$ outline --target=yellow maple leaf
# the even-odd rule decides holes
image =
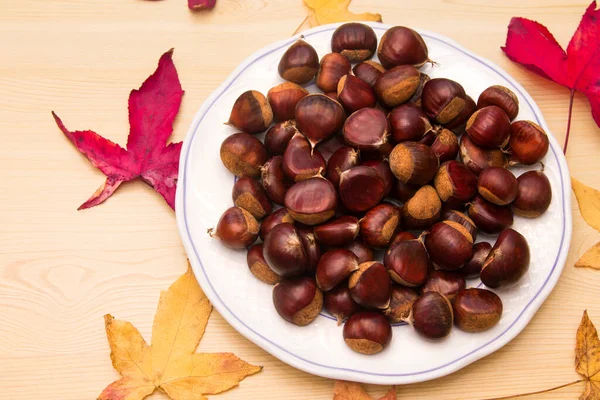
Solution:
[[[159,389],[168,395],[172,400],[206,400],[205,394],[216,394],[227,390],[235,386],[247,376],[258,372],[263,368],[251,365],[230,353],[195,353],[196,348],[204,333],[211,312],[212,306],[198,284],[188,263],[187,272],[175,281],[167,291],[161,294],[152,329],[152,343],[149,347],[137,329],[129,322],[116,320],[110,315],[105,315],[105,326],[110,348],[113,367],[121,374],[122,378],[107,386],[99,396],[98,400],[140,400]]]
[[[597,375],[600,371],[600,342],[597,331],[593,324],[589,318],[586,310],[583,315],[581,322],[576,334],[575,365],[576,371],[586,379],[586,387],[584,393],[580,396],[580,400],[596,400],[600,399],[600,376]]]
[[[600,269],[600,242],[599,242],[585,252],[583,256],[575,263],[575,267],[581,267],[579,268],[585,267],[589,268]]]
[[[572,182],[572,187],[578,202],[579,208],[582,216],[587,223],[595,229],[600,232],[600,192],[582,183],[575,178],[571,178]]]
[[[381,14],[364,13],[358,14],[350,12],[348,8],[351,0],[304,0],[304,3],[313,10],[311,21],[311,26],[322,25],[338,22],[355,21],[361,20],[364,21],[371,21],[382,22]]]
[[[374,400],[364,389],[361,384],[355,382],[341,381],[336,381],[334,387],[334,396],[333,400]],[[395,387],[392,387],[388,393],[384,396],[378,400],[396,400],[397,396]]]

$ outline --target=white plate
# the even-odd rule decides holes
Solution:
[[[272,287],[261,282],[252,276],[246,264],[246,251],[231,251],[207,235],[207,229],[215,226],[222,212],[232,205],[231,192],[234,178],[221,163],[219,153],[221,142],[235,130],[223,124],[227,120],[234,101],[244,91],[254,89],[266,94],[267,90],[282,81],[277,72],[277,66],[282,54],[299,36],[289,38],[260,50],[243,62],[206,101],[199,110],[189,130],[182,149],[176,202],[177,220],[181,237],[199,283],[220,314],[240,333],[279,359],[301,370],[325,377],[378,384],[405,384],[433,379],[453,372],[499,349],[522,331],[554,287],[563,269],[571,238],[570,180],[566,161],[557,142],[550,132],[537,105],[517,82],[497,66],[473,54],[447,38],[435,33],[420,31],[428,45],[430,57],[439,63],[439,67],[427,67],[424,71],[433,77],[447,77],[460,82],[474,99],[488,86],[498,84],[509,87],[518,95],[521,109],[518,118],[534,120],[550,134],[550,149],[543,163],[554,193],[550,209],[540,218],[528,221],[516,216],[514,227],[528,239],[532,254],[530,270],[515,286],[497,291],[504,303],[504,313],[499,323],[492,330],[472,335],[454,328],[449,338],[436,342],[421,339],[409,326],[394,326],[392,343],[379,355],[367,356],[352,352],[343,342],[342,329],[324,312],[308,327],[298,327],[285,321],[276,314],[271,299]],[[330,37],[339,24],[316,27],[304,32],[304,37],[322,56],[330,51]],[[379,38],[390,25],[370,23]],[[469,286],[481,285],[479,281],[470,281]],[[514,169],[518,176],[523,170]]]

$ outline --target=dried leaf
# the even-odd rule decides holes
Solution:
[[[600,269],[600,242],[589,249],[584,254],[575,264],[575,267],[585,268],[584,267],[596,269]]]
[[[581,395],[580,400],[595,400],[600,399],[600,376],[597,375],[600,370],[600,342],[597,331],[593,324],[589,318],[586,310],[583,315],[581,322],[576,334],[575,363],[576,371],[587,380],[585,392]]]
[[[336,22],[355,21],[361,20],[364,21],[371,21],[382,22],[381,14],[364,13],[360,14],[351,13],[348,9],[351,0],[304,0],[304,3],[313,10],[311,25],[323,25]]]
[[[361,384],[355,382],[343,381],[336,381],[334,387],[334,396],[333,400],[374,400],[374,398],[367,394]],[[396,400],[397,396],[395,387],[392,387],[388,393],[378,400]]]
[[[582,183],[575,178],[571,178],[572,182],[572,187],[578,202],[580,211],[582,216],[587,223],[595,229],[600,232],[600,191],[594,189]]]
[[[129,113],[130,131],[126,149],[92,131],[68,131],[56,113],[51,112],[57,124],[64,134],[80,152],[84,154],[92,164],[103,172],[107,177],[105,182],[79,209],[89,208],[97,205],[109,198],[122,182],[128,181],[139,177],[160,193],[170,206],[174,208],[181,142],[165,145],[172,132],[172,126],[179,109],[183,93],[172,58],[173,49],[161,56],[156,72],[142,84],[139,90],[132,90],[129,100]]]
[[[188,271],[171,285],[169,289],[161,294],[152,330],[152,345],[148,346],[137,329],[129,322],[116,320],[110,315],[105,315],[105,326],[110,346],[112,365],[123,377],[109,385],[99,396],[99,400],[140,400],[159,389],[175,400],[206,399],[205,394],[216,394],[227,390],[235,386],[247,376],[258,372],[263,368],[249,364],[230,353],[195,353],[196,348],[203,335],[211,312],[212,306],[201,289],[188,265]]]
[[[210,9],[214,8],[215,4],[216,4],[216,0],[188,0],[188,5],[189,9],[194,10],[199,10]]]

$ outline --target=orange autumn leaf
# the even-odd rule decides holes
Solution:
[[[580,400],[596,400],[600,399],[600,377],[598,373],[600,372],[600,342],[597,331],[593,324],[589,318],[586,310],[583,315],[581,322],[576,335],[575,363],[576,371],[586,379],[586,387],[584,393],[580,396]]]
[[[341,381],[336,381],[334,387],[334,396],[333,400],[376,400],[368,394],[364,389],[361,384],[355,382]],[[384,396],[378,400],[396,400],[397,396],[395,387],[392,387],[388,393]]]
[[[355,21],[360,20],[382,22],[381,14],[364,13],[358,14],[350,12],[348,8],[351,0],[304,0],[304,3],[313,10],[313,14],[311,16],[311,24],[312,26],[328,24],[338,22]]]
[[[572,177],[572,188],[576,196],[581,214],[585,221],[593,228],[600,232],[600,192],[584,184]]]
[[[140,400],[159,389],[174,400],[206,400],[205,394],[216,394],[227,390],[235,386],[247,376],[258,372],[263,368],[249,364],[230,353],[195,353],[196,348],[204,333],[211,312],[212,306],[198,284],[188,264],[188,271],[171,285],[169,289],[161,294],[152,330],[152,342],[149,347],[138,330],[129,322],[116,320],[110,315],[105,315],[105,326],[110,348],[113,367],[121,374],[122,378],[107,386],[99,396],[98,400]]]
[[[575,267],[583,268],[587,268],[600,269],[600,242],[599,242],[585,252],[583,256],[575,263]]]

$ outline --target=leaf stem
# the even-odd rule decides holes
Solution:
[[[569,383],[560,385],[555,387],[538,391],[531,392],[514,395],[484,399],[487,400],[496,400],[511,399],[529,396],[538,394],[542,394],[554,391],[580,383],[585,381],[581,379]]]
[[[569,138],[571,125],[572,115],[573,105],[574,101],[575,91],[574,89],[571,89],[570,101],[569,105],[568,120],[567,127],[563,152],[566,156],[566,154]]]
[[[309,18],[312,14],[313,13],[309,13],[305,18],[298,26],[294,32],[291,36],[294,36],[300,29]]]

